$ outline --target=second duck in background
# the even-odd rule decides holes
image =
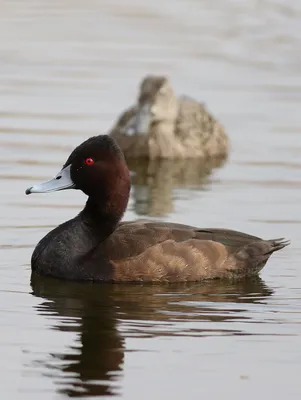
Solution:
[[[136,104],[122,113],[110,133],[118,143],[127,158],[148,158],[152,160],[163,158],[172,159],[201,158],[205,159],[216,158],[225,158],[229,150],[229,141],[223,126],[207,111],[204,105],[186,96],[177,97],[167,77],[162,76],[148,75],[141,82]]]

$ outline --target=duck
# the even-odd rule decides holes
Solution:
[[[131,184],[130,172],[123,154],[120,148],[110,135],[100,135],[89,138],[74,149],[57,175],[49,181],[26,188],[26,194],[43,193],[73,189],[80,190],[89,197],[83,209],[78,215],[56,227],[40,240],[33,252],[31,260],[32,273],[66,280],[96,282],[120,283],[125,282],[151,283],[194,282],[212,279],[241,279],[258,274],[273,253],[287,246],[290,242],[284,238],[267,240],[241,232],[227,229],[201,228],[177,223],[146,220],[122,221],[129,199]]]
[[[187,96],[177,97],[167,76],[147,75],[140,83],[136,104],[124,111],[113,126],[109,133],[118,143],[126,158],[146,158],[151,160],[160,159],[185,159],[198,158],[205,159],[218,158],[225,159],[229,151],[229,139],[225,132],[224,126],[214,118],[204,105]]]

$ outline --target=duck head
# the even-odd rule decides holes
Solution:
[[[136,109],[137,111],[128,127],[127,134],[148,135],[151,125],[162,122],[167,122],[171,123],[175,121],[178,111],[177,99],[168,79],[162,76],[147,75],[142,81],[140,85],[138,96]]]
[[[124,159],[123,154],[112,137],[105,135],[101,135],[90,138],[77,147],[71,154],[57,175],[51,180],[32,186],[26,190],[26,194],[37,193],[46,193],[63,190],[72,189],[78,189],[83,191],[89,198],[87,206],[95,205],[101,211],[102,215],[106,214],[117,220],[121,218],[127,206],[130,189],[130,173]]]

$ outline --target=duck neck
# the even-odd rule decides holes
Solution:
[[[90,196],[87,201],[85,207],[80,215],[84,224],[87,228],[91,235],[95,244],[99,244],[99,242],[103,241],[114,232],[118,224],[122,218],[127,206],[130,189],[130,181],[119,181],[114,186],[119,190],[113,190],[112,185],[103,193],[99,196]]]
[[[100,203],[96,202],[94,198],[89,198],[84,209],[80,215],[85,227],[91,232],[91,236],[95,239],[95,243],[105,240],[116,228],[118,224],[122,217],[122,214],[118,215],[109,212],[102,207]]]

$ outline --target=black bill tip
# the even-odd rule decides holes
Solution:
[[[27,195],[31,194],[31,190],[33,188],[31,187],[27,189],[26,188],[25,194]]]

